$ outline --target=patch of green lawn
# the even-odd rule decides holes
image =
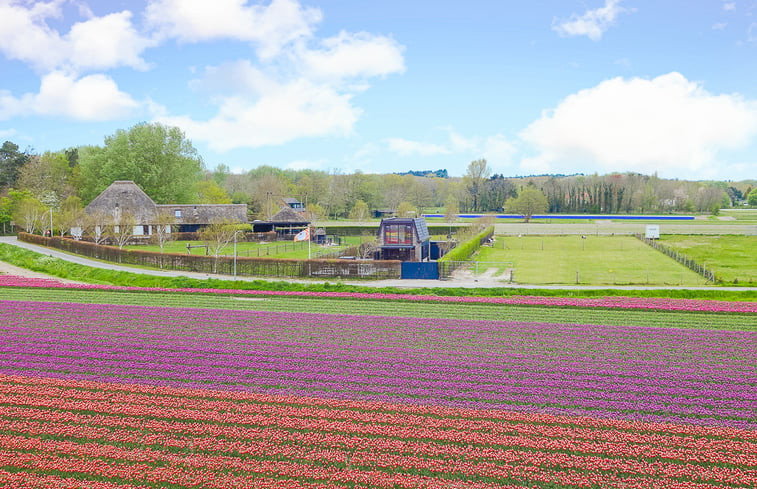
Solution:
[[[715,272],[717,278],[727,283],[749,284],[757,282],[757,236],[723,235],[719,236],[703,235],[663,235],[660,243],[667,245],[692,258]]]
[[[308,242],[279,241],[267,243],[239,241],[237,245],[237,256],[242,257],[266,257],[304,259],[308,259]],[[200,241],[168,241],[164,247],[164,253],[170,253],[187,254],[187,244],[194,246],[205,245]],[[344,249],[360,238],[355,236],[353,240],[343,240],[344,244],[340,246],[322,246],[311,243],[311,256],[315,257],[320,252],[330,252]],[[160,252],[159,245],[131,245],[124,248],[141,251]],[[221,250],[221,255],[233,256],[234,246],[232,242]],[[206,251],[204,247],[196,247],[189,249],[193,255],[205,255]]]
[[[473,259],[480,262],[512,262],[513,280],[518,283],[533,284],[568,284],[599,285],[620,284],[681,285],[705,285],[705,279],[662,253],[653,249],[634,237],[624,236],[570,236],[497,236],[493,247],[483,247]],[[479,264],[478,273],[495,274],[509,279],[508,265]]]

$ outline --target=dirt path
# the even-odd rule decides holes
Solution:
[[[42,273],[19,267],[0,261],[0,274],[4,274],[30,278],[54,279],[55,280],[63,283],[76,284],[80,284],[84,283],[55,277]]]

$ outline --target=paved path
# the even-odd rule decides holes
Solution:
[[[625,290],[702,290],[757,291],[757,287],[724,287],[702,286],[698,287],[672,286],[591,286],[569,285],[540,285],[512,284],[491,279],[487,280],[471,278],[443,281],[435,280],[402,280],[338,281],[345,284],[366,286],[408,288],[439,287],[484,288],[500,287],[505,288],[532,288],[563,290],[602,290],[606,289]],[[186,277],[204,280],[210,278],[229,280],[233,277],[226,275],[217,275],[185,271],[157,270],[127,266],[113,263],[93,260],[82,256],[65,253],[56,249],[48,248],[20,241],[14,236],[9,237],[0,237],[0,243],[5,243],[78,264],[97,268],[166,277]],[[322,280],[311,280],[276,278],[246,277],[238,277],[237,280],[250,281],[262,280],[274,282],[282,281],[307,284],[329,282]]]

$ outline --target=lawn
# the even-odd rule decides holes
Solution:
[[[633,237],[625,236],[596,236],[588,235],[584,238],[576,236],[497,236],[492,247],[483,247],[473,259],[479,262],[478,273],[499,276],[504,280],[509,279],[509,270],[513,269],[513,282],[529,284],[593,284],[600,285],[619,284],[680,285],[705,285],[705,279]]]
[[[661,242],[685,254],[715,271],[716,277],[726,283],[748,284],[757,282],[757,236],[724,235],[720,236],[702,235],[665,235],[661,237]]]
[[[263,242],[256,242],[238,241],[237,246],[237,254],[241,257],[267,257],[301,259],[308,259],[308,243],[304,241],[295,243],[291,241]],[[320,253],[328,253],[344,249],[350,245],[360,244],[360,237],[344,237],[342,246],[323,246],[311,244],[311,257],[315,258]],[[165,244],[164,253],[187,254],[187,245],[194,246],[201,246],[206,243],[200,241],[170,241]],[[160,252],[159,245],[131,245],[124,248],[142,251]],[[221,249],[221,255],[232,256],[234,248],[233,243]],[[195,255],[205,255],[206,251],[204,247],[190,248],[191,253]]]

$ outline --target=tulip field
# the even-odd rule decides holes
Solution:
[[[744,302],[615,298],[581,299],[542,297],[448,297],[371,294],[117,288],[0,276],[0,487],[81,488],[244,488],[249,487],[376,488],[749,488],[757,486],[757,303]]]

